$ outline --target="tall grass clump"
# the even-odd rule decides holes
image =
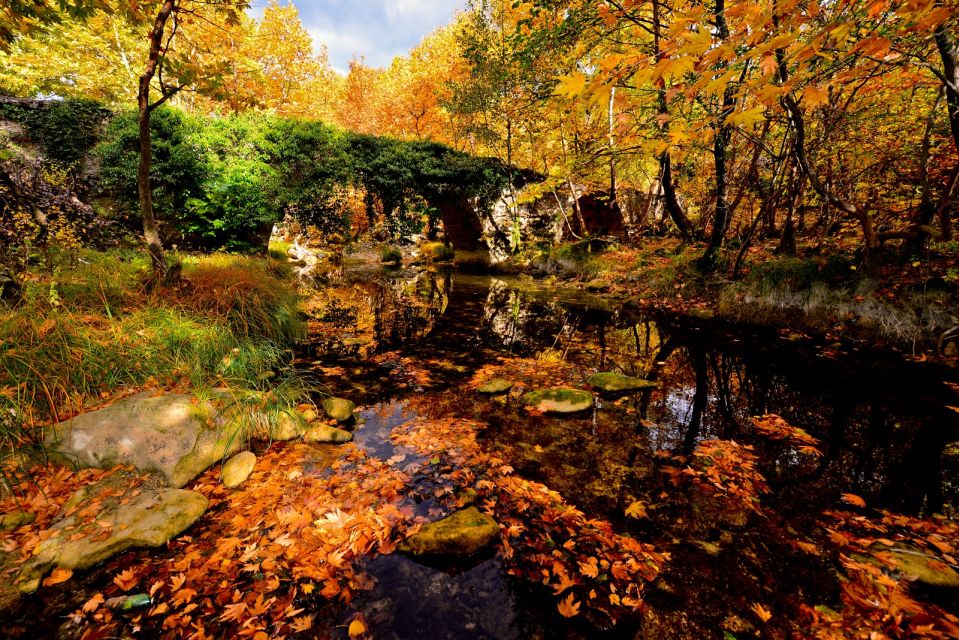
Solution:
[[[0,450],[8,452],[40,437],[29,426],[64,419],[120,391],[159,387],[196,390],[216,387],[244,391],[268,391],[285,405],[304,397],[304,389],[282,373],[291,360],[293,343],[305,335],[305,326],[300,317],[299,297],[287,266],[273,260],[223,255],[182,257],[184,280],[178,287],[147,292],[142,285],[150,263],[141,255],[118,252],[85,252],[74,267],[61,272],[30,274],[23,303],[14,309],[0,309]]]

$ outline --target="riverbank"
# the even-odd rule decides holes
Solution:
[[[773,246],[751,247],[735,281],[723,275],[729,268],[705,276],[697,266],[705,247],[685,244],[674,238],[652,239],[635,248],[589,240],[545,249],[532,248],[498,268],[503,272],[529,275],[548,283],[570,284],[650,310],[667,310],[706,319],[717,318],[748,325],[773,327],[800,337],[804,335],[827,341],[850,341],[899,350],[914,356],[942,358],[953,362],[959,353],[959,263],[946,251],[941,258],[912,262],[893,262],[883,268],[879,278],[866,278],[856,265],[856,257],[837,248],[832,252],[807,253],[805,259],[776,255]]]

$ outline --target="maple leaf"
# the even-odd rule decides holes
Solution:
[[[50,586],[62,583],[70,579],[73,575],[73,571],[68,569],[56,568],[43,582],[43,586]]]
[[[224,606],[224,613],[219,618],[219,620],[224,622],[229,621],[238,621],[243,617],[247,610],[247,606],[245,602],[241,602]]]
[[[96,593],[82,606],[82,610],[87,613],[91,613],[97,610],[104,602],[104,596],[100,593]]]
[[[310,615],[305,615],[294,618],[291,624],[292,630],[298,633],[307,631],[313,627],[313,617]]]
[[[866,502],[862,498],[857,495],[850,493],[843,493],[841,497],[844,502],[853,506],[861,508],[866,508]]]
[[[556,605],[559,612],[563,617],[570,618],[579,614],[580,607],[580,603],[575,601],[574,594],[570,593],[567,597],[562,600]]]
[[[130,590],[138,584],[139,578],[136,572],[133,568],[129,568],[114,577],[113,581],[122,591],[126,592]]]
[[[646,507],[644,503],[640,501],[634,501],[629,505],[625,511],[625,515],[637,519],[641,519],[647,517]]]
[[[772,617],[772,613],[761,604],[759,603],[755,603],[751,607],[751,609],[760,619],[764,624]]]

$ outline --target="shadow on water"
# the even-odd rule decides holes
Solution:
[[[480,435],[482,444],[507,459],[522,476],[545,483],[587,513],[606,518],[621,529],[671,551],[674,560],[647,596],[653,612],[642,620],[642,637],[721,637],[731,629],[756,634],[742,614],[754,601],[774,599],[784,603],[836,601],[835,566],[800,555],[785,540],[820,529],[815,516],[839,503],[840,493],[856,493],[874,505],[913,515],[954,514],[956,470],[942,465],[944,447],[959,438],[955,414],[946,407],[959,403],[944,381],[951,373],[857,346],[841,353],[832,347],[787,339],[774,332],[639,312],[573,289],[549,289],[527,281],[419,271],[391,276],[345,278],[337,295],[315,310],[317,339],[301,356],[301,366],[327,389],[369,405],[355,442],[383,460],[402,452],[389,441],[392,428],[415,416],[474,418],[489,425]],[[378,585],[356,605],[368,614],[378,637],[514,638],[581,634],[572,630],[556,631],[555,601],[505,576],[495,557],[467,567],[427,567],[399,554],[373,560],[367,568]],[[773,492],[763,500],[773,515],[747,527],[696,516],[657,470],[657,452],[689,455],[700,441],[714,439],[754,441],[750,417],[775,412],[819,439],[823,455],[815,465],[782,451],[763,461],[761,469]],[[563,419],[532,415],[519,409],[514,398],[498,402],[477,395],[468,384],[475,371],[502,358],[536,358],[546,352],[559,359],[580,382],[595,371],[613,370],[659,382],[660,388],[628,397],[600,398],[591,413]],[[624,510],[636,499],[649,505],[650,518],[638,523],[624,517]]]

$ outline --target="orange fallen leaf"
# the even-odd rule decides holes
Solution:
[[[50,586],[62,583],[70,579],[73,575],[73,571],[68,569],[56,568],[43,582],[43,586]]]
[[[97,610],[104,601],[104,596],[100,593],[96,593],[82,606],[82,610],[87,613],[91,613]]]
[[[559,612],[563,617],[570,618],[579,614],[580,604],[574,600],[574,594],[570,593],[567,597],[562,600],[556,605]]]
[[[123,591],[128,591],[138,584],[139,578],[133,568],[129,568],[115,576],[113,582]]]
[[[866,503],[862,498],[857,495],[850,493],[843,493],[842,496],[842,500],[848,504],[861,508],[866,508]]]
[[[351,639],[355,639],[364,636],[367,632],[367,627],[361,619],[355,619],[350,624],[348,628],[348,634]]]
[[[772,616],[772,613],[762,605],[760,603],[756,603],[752,605],[751,610],[760,618],[763,623],[767,622]]]

